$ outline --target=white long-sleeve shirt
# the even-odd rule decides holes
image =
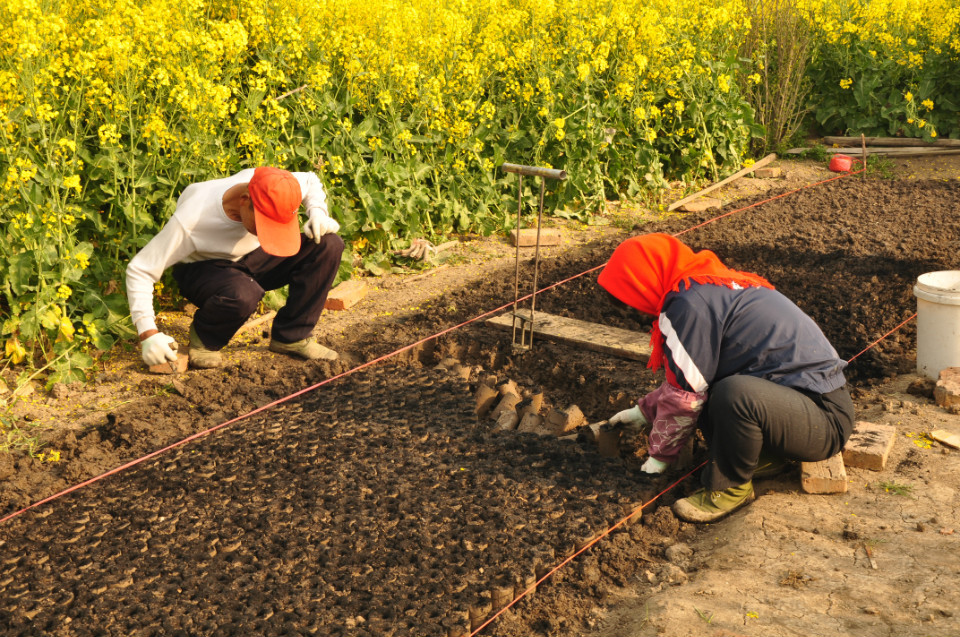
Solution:
[[[126,285],[131,318],[139,334],[157,328],[153,303],[153,287],[167,268],[177,263],[187,263],[212,259],[226,259],[235,261],[260,247],[259,239],[245,229],[242,222],[229,219],[223,208],[223,197],[227,190],[235,185],[249,183],[254,173],[254,169],[247,169],[229,177],[193,184],[186,187],[178,200],[175,212],[161,230],[133,257],[126,270]],[[326,195],[318,176],[311,172],[293,172],[300,185],[303,206],[309,216],[316,214],[327,215]]]

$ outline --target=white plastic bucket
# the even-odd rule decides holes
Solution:
[[[920,275],[914,288],[914,293],[917,298],[917,369],[920,374],[933,379],[938,379],[941,370],[951,367],[960,367],[960,270],[931,272]]]

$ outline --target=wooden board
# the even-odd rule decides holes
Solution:
[[[939,429],[931,432],[930,435],[933,439],[945,445],[952,447],[956,449],[960,449],[960,434],[953,433],[946,430]]]
[[[643,362],[649,360],[650,355],[649,338],[647,334],[549,314],[536,311],[534,323],[534,344],[538,338],[580,346],[587,349]],[[486,323],[498,328],[512,330],[513,326],[513,318],[512,311],[487,320]],[[529,319],[530,313],[528,309],[517,310],[517,331]]]
[[[921,139],[917,138],[859,137],[825,136],[822,142],[828,146],[836,145],[841,146],[854,146],[858,147],[864,144],[871,146],[896,146],[903,147],[907,146],[926,147],[960,147],[960,140],[943,139],[939,139],[933,142],[925,142]]]
[[[771,153],[748,167],[744,168],[732,175],[721,181],[709,186],[698,192],[677,201],[669,205],[667,210],[672,211],[684,204],[723,186],[752,172],[764,166],[777,159],[776,153]]]

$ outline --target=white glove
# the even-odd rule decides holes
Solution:
[[[642,471],[649,474],[659,474],[664,472],[670,465],[650,456],[641,467]]]
[[[303,229],[308,238],[312,238],[316,243],[320,243],[324,235],[338,232],[340,228],[339,223],[328,215],[320,208],[316,208],[311,210]]]
[[[177,347],[175,339],[161,332],[158,332],[141,342],[142,356],[143,361],[149,366],[157,365],[166,362],[173,362],[177,361]]]
[[[649,424],[638,404],[637,405],[629,409],[618,412],[607,421],[611,424],[616,424],[618,423],[639,429]]]

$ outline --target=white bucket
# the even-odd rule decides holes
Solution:
[[[941,370],[951,367],[960,367],[960,270],[931,272],[920,275],[914,288],[914,293],[917,298],[917,372],[931,379],[938,379]]]

